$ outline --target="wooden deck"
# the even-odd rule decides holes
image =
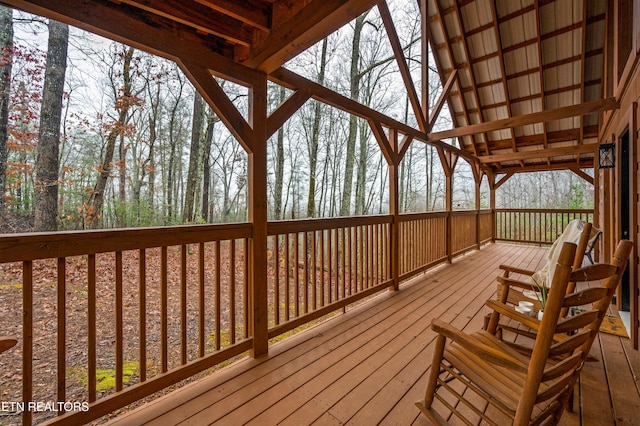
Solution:
[[[385,293],[372,302],[360,306],[272,347],[269,356],[261,359],[247,359],[121,416],[109,424],[114,425],[150,424],[155,425],[184,424],[329,425],[347,424],[360,425],[385,424],[403,425],[427,423],[413,404],[424,391],[432,354],[434,335],[429,326],[432,318],[439,318],[470,332],[481,327],[485,300],[494,296],[498,263],[507,263],[534,269],[543,262],[546,250],[535,247],[494,244],[467,254],[402,286],[401,291]],[[629,339],[601,333],[592,350],[592,360],[584,368],[577,392],[574,412],[564,414],[561,425],[640,425],[640,396],[637,377],[640,373],[640,354],[632,349]]]

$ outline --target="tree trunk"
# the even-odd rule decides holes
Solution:
[[[119,189],[118,196],[120,207],[116,212],[117,226],[121,228],[126,226],[126,176],[126,153],[127,149],[124,137],[121,133],[118,152],[119,154],[118,168],[119,174]]]
[[[357,169],[356,182],[355,205],[355,215],[362,215],[366,213],[365,203],[366,181],[368,154],[368,144],[367,137],[365,137],[365,131],[360,127],[359,160]]]
[[[349,130],[347,141],[347,148],[343,188],[340,209],[340,215],[345,216],[350,215],[352,189],[352,185],[355,157],[355,147],[358,133],[357,118],[355,115],[350,115]],[[358,101],[360,96],[360,76],[358,67],[360,48],[360,38],[365,21],[366,13],[356,18],[354,26],[354,34],[352,44],[352,49],[350,73],[350,95],[352,100]]]
[[[316,211],[315,203],[316,191],[316,175],[318,155],[319,135],[320,131],[321,111],[321,103],[315,100],[314,109],[314,113],[311,140],[309,146],[309,185],[307,205],[307,217],[315,217]],[[322,51],[320,61],[320,68],[317,79],[317,84],[324,85],[326,64],[327,60],[327,37],[322,42]]]
[[[274,211],[275,219],[278,220],[283,219],[282,205],[284,170],[284,131],[282,127],[278,131],[277,136],[276,159],[275,179],[274,198]],[[285,99],[286,92],[284,87],[280,87],[279,99],[281,104]]]
[[[209,113],[209,117],[207,121],[207,126],[202,155],[203,167],[203,185],[202,194],[201,215],[205,222],[209,222],[209,199],[210,191],[211,169],[211,164],[210,159],[213,134],[216,118],[210,109],[208,109]]]
[[[194,218],[194,209],[195,195],[197,184],[198,164],[200,156],[200,143],[202,136],[204,102],[200,94],[196,92],[194,94],[193,115],[190,152],[187,180],[185,192],[184,219],[188,222],[193,222]]]
[[[48,47],[39,130],[38,153],[36,164],[36,178],[35,185],[36,195],[34,227],[34,231],[57,231],[58,212],[59,147],[61,119],[69,33],[68,25],[49,20],[49,30]]]
[[[98,228],[99,222],[104,201],[104,193],[113,165],[113,160],[117,138],[124,129],[127,120],[127,116],[132,99],[131,86],[131,74],[130,69],[134,51],[133,47],[129,47],[123,56],[123,67],[122,71],[123,83],[120,99],[116,99],[116,108],[118,111],[118,118],[117,125],[108,133],[103,161],[99,169],[99,173],[96,184],[90,199],[91,208],[87,215],[87,226],[94,229]]]
[[[4,216],[4,195],[6,188],[6,166],[8,154],[7,144],[8,138],[8,118],[12,63],[13,59],[13,20],[12,8],[0,7],[0,49],[1,53],[0,62],[0,223],[2,223]]]

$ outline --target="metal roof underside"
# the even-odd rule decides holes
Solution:
[[[603,98],[603,78],[606,0],[568,0],[546,1],[522,0],[429,0],[429,24],[435,60],[444,81],[457,68],[459,76],[449,95],[448,104],[457,127],[526,115],[552,109],[568,107]],[[461,148],[480,158],[496,171],[518,170],[522,168],[539,169],[589,167],[593,166],[593,144],[597,143],[598,113],[590,114],[459,137],[458,142]],[[536,159],[531,152],[547,149],[558,155]],[[516,156],[524,151],[531,155]]]

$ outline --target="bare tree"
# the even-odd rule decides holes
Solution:
[[[350,215],[351,202],[353,179],[353,173],[355,161],[355,147],[357,139],[358,128],[357,123],[357,116],[351,115],[349,125],[349,133],[347,139],[347,147],[342,197],[340,207],[340,216]],[[351,99],[358,101],[360,97],[360,84],[361,74],[359,69],[360,47],[360,41],[367,13],[365,13],[357,18],[354,23],[354,30],[352,42],[352,46],[350,68],[350,95]]]
[[[275,173],[274,196],[274,213],[275,219],[284,219],[282,204],[283,189],[284,169],[284,128],[282,127],[277,131],[276,144],[276,158]],[[279,103],[284,102],[286,95],[285,87],[280,87],[279,92]]]
[[[308,144],[309,164],[309,186],[307,202],[307,217],[314,217],[316,213],[315,199],[316,195],[316,179],[318,156],[318,151],[320,131],[320,126],[322,107],[320,103],[316,101],[314,105],[314,110],[311,137]],[[324,86],[327,60],[327,38],[325,38],[322,43],[320,62],[320,67],[317,78],[317,83]]]
[[[206,106],[207,116],[207,122],[202,153],[202,164],[203,176],[201,212],[201,216],[205,222],[209,222],[209,211],[211,184],[211,163],[210,158],[215,124],[218,120],[216,116],[210,108]]]
[[[8,126],[9,106],[11,83],[11,74],[13,58],[13,9],[0,6],[0,53],[1,51],[0,64],[0,224],[4,217],[4,196],[6,184],[6,173],[8,153],[7,143],[8,139]]]
[[[86,226],[90,228],[97,228],[101,217],[104,200],[105,189],[113,167],[113,161],[116,143],[119,137],[122,133],[127,131],[127,121],[130,108],[134,105],[138,104],[139,100],[132,92],[132,78],[131,69],[134,51],[133,47],[127,47],[126,50],[119,55],[122,59],[122,71],[115,74],[122,76],[122,86],[116,89],[115,75],[112,78],[115,100],[115,108],[118,113],[118,116],[115,122],[111,124],[110,129],[107,135],[102,161],[99,167],[97,180],[90,197],[88,210],[86,213]]]
[[[198,167],[200,156],[200,143],[202,138],[204,101],[199,93],[195,92],[194,95],[191,141],[187,179],[185,192],[184,217],[184,221],[191,222],[194,220],[194,212],[195,194],[197,185]]]
[[[69,36],[69,30],[68,25],[49,20],[49,32],[48,47],[39,130],[38,155],[36,163],[36,176],[35,185],[36,195],[34,231],[57,231],[58,213],[59,146],[60,138],[60,128]]]

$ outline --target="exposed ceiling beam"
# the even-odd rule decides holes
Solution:
[[[283,126],[286,121],[311,97],[310,94],[302,90],[298,90],[285,101],[274,111],[271,114],[268,118],[267,129],[267,137],[270,137],[277,132],[279,128]]]
[[[589,169],[594,167],[594,162],[592,158],[585,158],[587,159],[582,159],[580,164],[576,164],[575,159],[564,162],[553,162],[550,164],[545,163],[535,164],[527,164],[525,168],[523,168],[519,165],[509,166],[502,166],[500,170],[493,169],[494,173],[515,173],[538,172],[546,171],[567,170],[572,170],[578,168],[585,168]]]
[[[572,171],[577,175],[589,183],[593,185],[594,183],[594,178],[578,168],[572,168],[571,171]]]
[[[427,131],[431,131],[435,124],[440,114],[441,110],[444,105],[445,101],[449,98],[452,87],[457,78],[458,74],[457,69],[454,69],[452,73],[449,76],[438,99],[434,105],[434,107],[430,115],[428,124]]]
[[[184,27],[170,20],[130,6],[102,0],[64,1],[36,0],[0,0],[1,4],[65,23],[174,61],[181,59],[202,67],[216,67],[218,71],[230,76],[241,76],[247,79],[252,71],[245,67],[233,62],[233,48],[221,39],[211,36],[200,34],[193,30],[181,31]]]
[[[251,26],[267,32],[270,30],[270,23],[269,18],[271,12],[265,3],[261,1],[249,0],[240,1],[226,0],[195,0],[195,1],[221,13],[231,16]]]
[[[454,146],[445,143],[439,140],[428,141],[426,134],[418,130],[344,96],[293,72],[284,68],[281,68],[269,75],[269,79],[276,83],[293,90],[302,89],[310,94],[315,99],[349,113],[368,120],[372,120],[390,128],[396,129],[401,133],[445,150],[450,151],[460,156],[473,163],[477,162],[477,158],[470,154]]]
[[[192,28],[203,33],[215,35],[247,47],[251,45],[253,37],[253,32],[251,28],[243,25],[240,21],[231,17],[222,14],[198,3],[194,3],[187,7],[182,4],[174,1],[146,0],[119,0],[120,3],[127,4],[132,6],[179,23]]]
[[[576,145],[558,148],[553,148],[530,151],[523,151],[501,154],[497,154],[485,156],[479,156],[478,159],[481,163],[493,163],[505,161],[521,161],[529,159],[547,159],[551,157],[558,156],[576,155],[590,153],[594,153],[597,148],[597,144]]]
[[[380,1],[377,6],[385,28],[402,78],[416,119],[420,129],[425,132],[427,131],[427,121],[421,105],[419,99],[402,47],[392,19],[391,14],[385,1]]]
[[[588,102],[581,104],[564,107],[518,116],[481,123],[434,133],[427,135],[427,141],[432,142],[438,140],[499,130],[509,128],[513,128],[525,125],[551,121],[584,115],[596,112],[600,112],[619,108],[619,105],[615,98],[605,98],[605,99]]]
[[[263,40],[261,44],[253,49],[246,63],[250,67],[259,69],[267,73],[271,73],[298,54],[329,35],[338,28],[343,26],[370,9],[381,0],[312,0],[308,5],[286,22],[279,25]]]

